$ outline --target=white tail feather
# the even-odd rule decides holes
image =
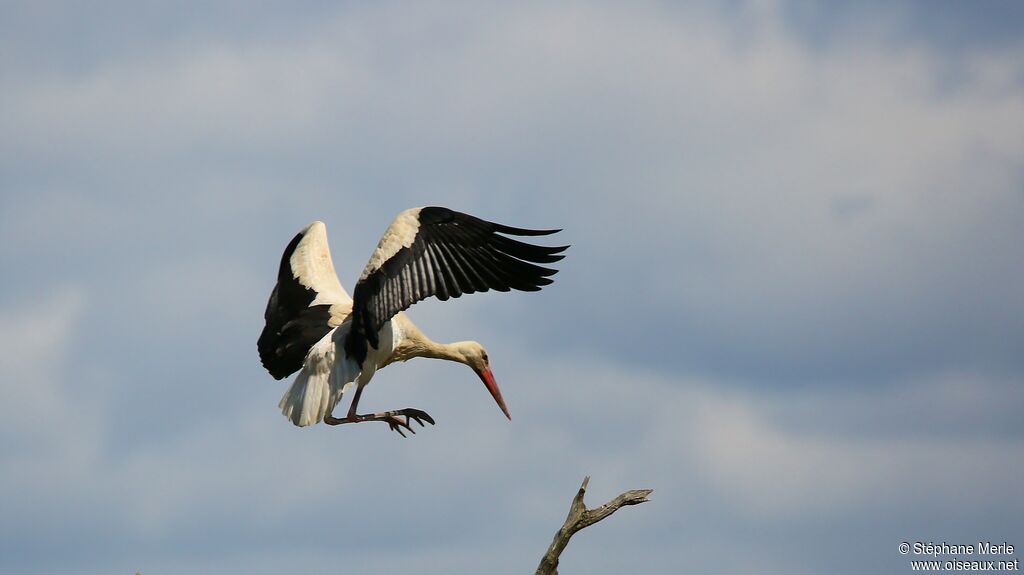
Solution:
[[[335,364],[336,348],[341,346],[341,340],[348,331],[337,328],[327,334],[312,347],[306,357],[303,367],[278,404],[282,414],[297,426],[303,427],[321,422],[334,408],[359,374],[358,367],[354,362],[344,360]]]

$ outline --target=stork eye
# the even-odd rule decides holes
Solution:
[[[488,354],[485,352],[482,353],[482,358],[484,361],[489,363]]]

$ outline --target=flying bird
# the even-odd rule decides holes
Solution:
[[[415,433],[410,422],[435,424],[433,418],[420,409],[409,408],[359,415],[356,410],[363,390],[380,367],[417,357],[434,358],[460,362],[473,369],[507,418],[511,417],[491,369],[488,353],[477,341],[438,343],[427,337],[403,312],[413,304],[432,296],[444,301],[465,294],[490,291],[539,291],[558,270],[538,265],[558,262],[567,246],[547,247],[520,241],[507,236],[545,236],[559,231],[526,229],[506,226],[441,207],[421,207],[401,212],[386,230],[357,281],[351,298],[342,286],[335,271],[328,246],[325,223],[315,221],[300,232],[288,244],[282,256],[277,280],[265,312],[265,325],[257,345],[262,364],[276,380],[299,372],[278,404],[283,414],[296,426],[382,421],[405,437],[404,430]],[[346,417],[338,418],[331,414],[339,401],[354,385],[355,389]]]

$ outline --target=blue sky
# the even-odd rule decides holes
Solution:
[[[582,532],[562,558],[564,573],[681,572],[792,574],[909,572],[901,541],[1005,541],[1024,547],[1020,478],[1024,470],[1024,226],[1024,14],[1017,3],[515,3],[108,3],[5,3],[0,9],[0,303],[0,494],[0,573],[251,573],[414,570],[424,573],[523,573],[534,569],[584,475],[591,475],[590,504],[630,488],[654,488],[653,500]],[[423,360],[381,371],[363,397],[367,410],[419,406],[439,424],[405,441],[380,426],[292,428],[275,407],[286,386],[263,372],[254,348],[281,251],[293,234],[315,218],[326,221],[341,282],[350,289],[382,231],[399,210],[439,204],[520,227],[560,227],[572,247],[553,286],[539,294],[490,294],[414,306],[411,317],[436,340],[477,339],[487,346],[514,420],[506,421],[468,369]]]

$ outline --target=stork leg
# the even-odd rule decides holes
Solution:
[[[410,408],[361,415],[356,413],[358,403],[364,385],[357,385],[347,416],[343,418],[336,418],[328,414],[324,419],[324,423],[331,425],[339,425],[349,423],[358,423],[368,421],[383,421],[388,423],[390,429],[397,432],[406,438],[403,428],[413,434],[417,433],[411,426],[412,421],[419,423],[421,427],[425,427],[424,420],[434,426],[435,422],[431,416],[422,410]]]
[[[431,416],[422,410],[411,408],[394,410],[369,414],[358,414],[350,415],[345,418],[336,418],[329,415],[324,418],[324,423],[331,425],[339,425],[349,423],[357,423],[369,421],[385,421],[391,429],[406,438],[403,428],[413,434],[417,432],[410,426],[411,422],[419,423],[421,427],[425,427],[424,421],[434,426],[435,422]]]

